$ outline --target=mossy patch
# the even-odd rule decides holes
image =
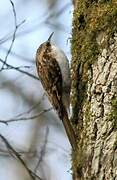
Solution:
[[[113,126],[114,130],[117,130],[117,96],[113,98],[112,101],[112,108],[109,116],[109,120],[113,122]]]
[[[114,33],[117,32],[117,1],[115,0],[83,0],[77,0],[77,5],[79,6],[75,9],[73,17],[73,37],[71,42],[72,44],[72,76],[72,96],[71,100],[73,109],[73,118],[75,123],[75,125],[79,118],[79,113],[82,108],[83,103],[87,96],[87,92],[86,94],[87,89],[88,75],[88,71],[93,63],[97,60],[98,57],[101,52],[101,49],[108,47],[110,38],[113,37]],[[100,34],[102,34],[102,32],[104,32],[104,36],[105,38],[101,44],[98,44],[97,39]]]
[[[90,111],[90,103],[87,99],[87,87],[88,81],[90,81],[88,72],[92,70],[92,66],[97,59],[102,50],[109,47],[111,43],[110,40],[113,36],[116,31],[117,33],[117,0],[76,0],[77,7],[75,7],[73,18],[73,27],[71,45],[72,43],[72,63],[71,67],[72,77],[72,94],[71,101],[73,110],[73,114],[72,121],[76,129],[76,133],[78,137],[78,149],[76,153],[75,159],[73,166],[74,171],[78,171],[77,174],[82,175],[83,170],[84,166],[85,157],[86,157],[84,153],[87,148],[85,142],[81,142],[86,138],[86,132],[83,125],[83,111],[84,103],[88,103],[86,109]],[[112,104],[112,108],[111,119],[114,119],[115,129],[117,129],[117,100],[113,99]],[[91,120],[91,116],[90,112],[87,112],[87,120],[87,124]],[[103,41],[98,42],[99,37],[104,37]],[[92,154],[91,158],[94,156]],[[96,134],[95,132],[95,136],[97,136]]]
[[[112,106],[110,107],[112,107],[109,117],[109,121],[112,121],[113,125],[112,129],[117,132],[117,96],[114,96],[112,100]],[[114,143],[113,149],[116,150],[117,148],[117,136],[116,134],[116,139]]]

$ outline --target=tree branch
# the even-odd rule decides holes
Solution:
[[[6,120],[4,119],[5,120],[0,120],[0,123],[2,123],[6,125],[7,125],[12,122],[23,121],[35,119],[42,115],[43,114],[47,112],[52,110],[53,109],[51,106],[51,108],[43,110],[39,113],[33,116],[28,117],[14,118]]]
[[[19,162],[20,160],[20,162],[24,167],[26,169],[32,180],[35,180],[35,177],[39,179],[39,180],[43,180],[42,179],[29,169],[24,161],[21,157],[20,155],[12,146],[3,135],[0,134],[0,138],[2,139],[6,146],[9,152],[10,155],[11,153],[11,157],[12,156],[18,160]]]
[[[25,21],[26,20],[24,20],[18,24],[17,23],[16,11],[15,10],[14,3],[10,0],[11,6],[12,4],[12,9],[14,17],[14,24],[15,28],[13,34],[11,44],[9,48],[5,57],[5,59],[0,71],[2,71],[3,70],[5,65],[6,65],[7,59],[11,51],[16,37],[16,33],[18,29]]]
[[[30,77],[34,79],[39,80],[39,78],[35,76],[34,75],[27,72],[23,70],[18,68],[18,67],[13,66],[5,62],[0,58],[0,62],[4,63],[8,68],[9,69],[13,69],[19,72],[29,76]],[[0,69],[0,71],[1,71],[1,70]]]

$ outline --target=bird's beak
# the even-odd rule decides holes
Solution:
[[[47,41],[50,42],[52,37],[54,33],[55,32],[52,32],[49,37]]]

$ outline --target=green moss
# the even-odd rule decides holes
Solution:
[[[117,148],[117,135],[114,143],[113,148],[115,151]]]
[[[73,166],[74,172],[75,170],[77,174],[82,175],[85,162],[86,162],[85,157],[86,157],[84,153],[86,149],[86,142],[82,142],[84,138],[86,141],[86,131],[83,125],[83,109],[84,103],[87,103],[87,113],[85,119],[86,126],[90,123],[87,123],[91,120],[90,115],[91,117],[90,110],[90,102],[86,102],[87,100],[87,85],[88,81],[92,81],[89,78],[88,71],[92,72],[92,64],[97,61],[97,59],[103,48],[107,48],[111,42],[110,40],[113,36],[115,32],[117,32],[117,0],[77,0],[77,7],[75,7],[73,18],[73,31],[71,45],[72,43],[72,63],[71,67],[72,77],[72,94],[71,101],[73,109],[73,114],[72,121],[75,125],[76,131],[78,138],[78,150],[77,150]],[[112,108],[111,119],[114,119],[114,125],[117,130],[117,100],[113,99],[112,104]],[[104,34],[104,39],[100,44],[97,40],[100,34]],[[92,161],[91,156],[90,161]]]
[[[113,126],[114,130],[117,130],[117,97],[114,97],[112,100],[112,108],[111,112],[109,116],[109,121],[110,119],[113,123]]]
[[[113,129],[117,132],[117,97],[113,99],[112,102],[112,110],[110,116],[110,118],[113,122]],[[116,139],[114,143],[113,149],[116,150],[117,148],[117,134],[116,135]]]
[[[112,101],[112,113],[113,111],[112,115],[113,119],[116,119],[117,121],[117,97],[115,97]]]
[[[82,167],[85,161],[84,155],[83,157],[82,154],[82,150],[81,149],[77,152],[79,153],[75,153],[73,159],[73,169],[75,169],[77,170],[75,170],[78,177],[81,178],[83,173],[82,171]],[[77,167],[78,168],[76,168],[76,167]]]
[[[109,45],[110,41],[109,42],[110,39],[117,30],[117,4],[116,0],[110,1],[112,0],[105,0],[101,1],[97,0],[77,0],[78,7],[76,8],[75,9],[74,13],[73,28],[72,49],[72,96],[71,100],[73,109],[73,118],[75,123],[78,121],[79,117],[79,113],[82,108],[84,100],[86,99],[87,93],[86,94],[87,89],[88,75],[88,71],[91,67],[92,64],[96,61],[101,50]],[[98,35],[103,32],[104,32],[104,37],[105,37],[104,41],[100,44],[98,44],[97,39]],[[82,119],[81,115],[82,113],[81,111],[80,115],[80,119]]]

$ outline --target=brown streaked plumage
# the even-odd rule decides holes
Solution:
[[[63,101],[63,94],[65,90],[65,82],[63,84],[63,75],[60,68],[59,63],[57,60],[56,55],[54,57],[53,49],[50,40],[53,34],[54,33],[52,33],[46,42],[40,45],[40,46],[37,50],[36,57],[36,61],[37,71],[43,87],[47,93],[49,99],[54,108],[57,112],[59,117],[63,122],[66,132],[73,149],[75,150],[76,146],[76,140],[74,131],[69,120],[67,110]],[[68,93],[68,97],[69,95],[70,91],[69,89]],[[68,98],[68,102],[69,100],[69,96]],[[68,68],[67,66],[66,68]]]

